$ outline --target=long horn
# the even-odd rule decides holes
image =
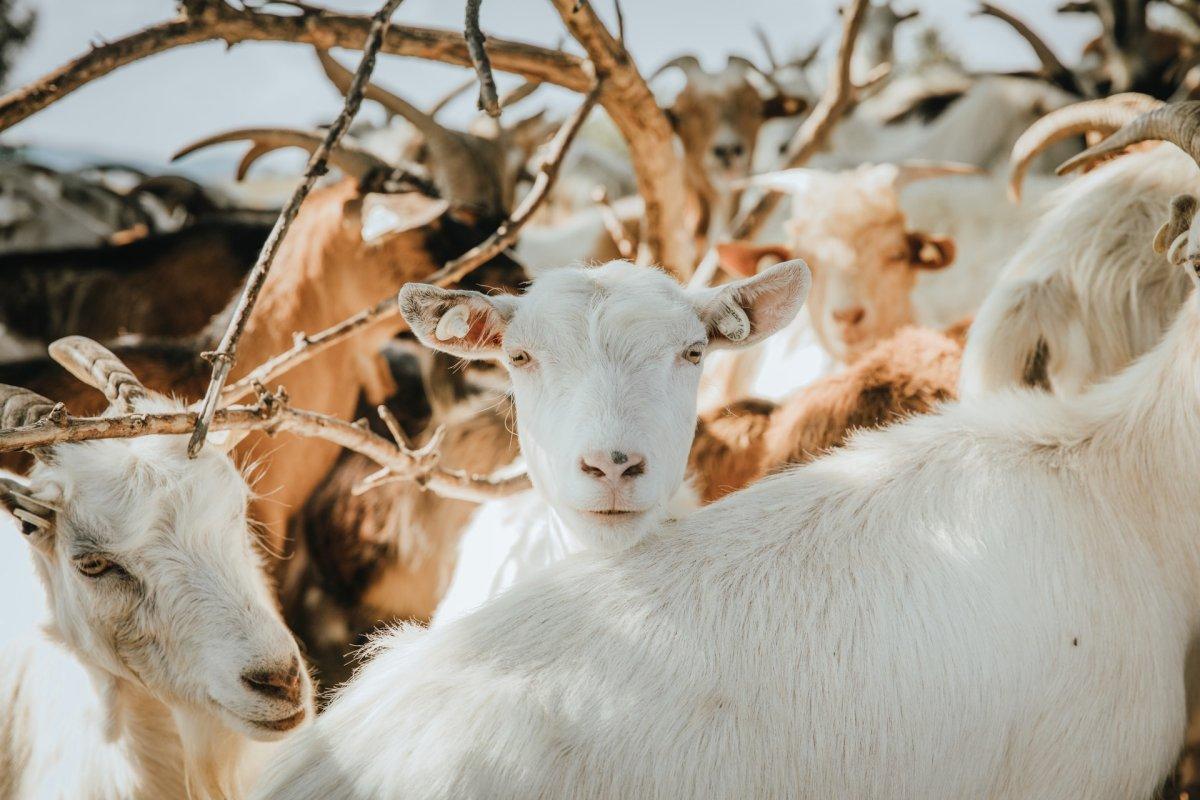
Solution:
[[[1148,95],[1137,93],[1124,93],[1101,99],[1080,102],[1053,111],[1043,116],[1030,126],[1014,144],[1010,158],[1009,195],[1015,203],[1020,201],[1023,180],[1031,163],[1044,151],[1060,141],[1092,131],[1110,135],[1141,114],[1161,107],[1163,102]]]
[[[70,372],[74,377],[103,392],[110,402],[128,413],[135,411],[137,403],[147,398],[148,394],[146,389],[127,366],[109,350],[93,340],[80,336],[68,336],[51,343],[48,348],[51,358]]]
[[[1200,163],[1200,102],[1193,101],[1173,104],[1142,114],[1126,124],[1110,137],[1060,165],[1057,170],[1057,174],[1064,174],[1078,168],[1090,165],[1131,145],[1147,141],[1163,141],[1175,144]]]
[[[543,83],[539,81],[526,81],[513,89],[505,93],[499,100],[500,108],[506,108],[519,102],[529,97],[542,87]]]
[[[986,173],[985,169],[977,165],[959,162],[926,160],[908,160],[894,165],[896,170],[893,186],[898,190],[916,181],[951,176],[976,175]]]
[[[659,67],[649,78],[651,81],[670,68],[677,68],[683,71],[689,81],[696,77],[708,75],[695,55],[687,54],[674,57]]]
[[[249,140],[255,144],[239,164],[237,174],[238,181],[242,179],[251,164],[261,156],[280,148],[294,146],[312,153],[323,140],[323,136],[312,132],[279,128],[244,128],[213,135],[187,145],[172,156],[172,162],[203,148],[222,143]],[[345,173],[360,179],[375,171],[390,170],[390,165],[367,151],[342,144],[330,153],[329,161]]]
[[[423,111],[403,98],[373,84],[368,84],[364,97],[376,101],[390,112],[400,116],[409,122],[428,139],[445,138],[449,132],[429,114]],[[317,56],[326,74],[343,95],[347,93],[353,74],[332,57],[327,50],[317,49]]]

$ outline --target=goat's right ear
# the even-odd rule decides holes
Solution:
[[[780,261],[792,260],[793,256],[792,250],[784,245],[758,245],[745,240],[736,240],[715,245],[720,267],[731,276],[740,278],[749,277],[757,274],[762,259],[771,255]]]
[[[516,309],[517,298],[506,295],[489,296],[478,292],[458,290],[448,290],[427,284],[409,283],[403,287],[399,295],[400,312],[418,339],[430,348],[468,359],[501,358],[504,332]]]
[[[714,288],[701,290],[693,294],[693,302],[708,331],[710,345],[714,347],[741,347],[756,344],[785,326],[793,320],[806,300],[811,283],[811,274],[804,261],[797,259],[774,265],[753,277]]]
[[[54,528],[56,515],[59,510],[58,504],[41,496],[46,492],[38,493],[10,479],[0,478],[0,509],[13,516],[21,532],[32,545],[42,545],[49,540]]]
[[[448,201],[429,197],[418,192],[406,192],[397,194],[369,193],[361,200],[361,239],[368,244],[375,244],[395,235],[428,226],[445,214],[450,208]]]

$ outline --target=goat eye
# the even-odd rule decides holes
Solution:
[[[75,565],[78,571],[84,575],[93,578],[99,577],[115,569],[119,569],[114,562],[101,556],[95,555],[88,555],[75,560]]]
[[[531,363],[532,359],[530,355],[525,351],[519,350],[509,353],[508,357],[510,364],[515,367],[524,367]]]
[[[689,346],[682,354],[683,358],[693,364],[699,364],[703,355],[704,349],[703,344],[697,343]]]

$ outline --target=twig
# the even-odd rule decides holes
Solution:
[[[202,403],[196,426],[188,445],[188,457],[195,457],[204,445],[209,425],[216,410],[224,384],[235,361],[237,346],[279,248],[303,202],[317,181],[327,170],[326,162],[332,149],[336,147],[359,108],[385,31],[395,10],[403,0],[387,0],[375,16],[363,48],[362,59],[347,93],[343,108],[310,158],[302,181],[293,192],[270,233],[248,278],[217,350],[206,357],[213,363],[213,373]]]
[[[614,10],[617,26],[617,40],[620,47],[623,52],[627,53],[625,31],[625,21],[622,7],[621,0],[613,0]]]
[[[760,23],[755,23],[752,29],[754,36],[758,39],[770,67],[773,73],[777,72],[780,68],[771,43],[764,28]]]
[[[543,162],[533,185],[513,214],[483,242],[447,264],[424,281],[441,286],[450,285],[515,244],[520,231],[544,203],[554,184],[566,153],[598,99],[601,87],[596,86],[588,94],[573,115],[562,125],[549,145],[547,157]],[[371,324],[396,317],[400,313],[394,292],[373,306],[313,335],[295,334],[292,347],[256,367],[244,377],[226,387],[222,395],[228,403],[248,395],[256,383],[269,384],[278,377]]]
[[[479,86],[478,108],[494,118],[498,118],[502,112],[498,98],[497,89],[485,45],[485,36],[480,28],[479,15],[482,0],[466,0],[465,37],[472,63],[478,76]]]
[[[602,222],[622,258],[629,259],[633,258],[636,253],[636,243],[631,239],[625,226],[609,200],[607,192],[603,186],[598,186],[593,190],[592,198],[599,208]]]
[[[131,62],[178,47],[218,39],[230,46],[245,41],[282,41],[305,44],[325,49],[336,47],[358,49],[368,33],[372,19],[359,15],[348,15],[311,7],[305,13],[289,15],[271,14],[248,5],[236,6],[217,0],[184,8],[181,16],[146,28],[93,49],[27,85],[0,97],[0,131],[12,126],[90,82]],[[556,84],[574,91],[586,91],[595,81],[584,69],[580,57],[530,44],[491,38],[488,43],[488,54],[496,69],[519,74],[528,79]],[[392,26],[379,51],[391,55],[426,58],[466,67],[472,66],[466,43],[458,31],[410,26]]]
[[[284,395],[260,391],[258,402],[253,405],[234,406],[218,410],[211,421],[210,430],[263,430],[270,434],[282,432],[327,440],[372,459],[386,470],[387,479],[377,483],[412,480],[444,497],[480,502],[505,497],[530,487],[528,477],[523,474],[476,475],[440,466],[436,446],[413,450],[401,440],[393,443],[365,428],[325,414],[291,408]],[[153,435],[182,435],[191,432],[197,423],[197,413],[186,411],[170,413],[134,414],[104,417],[74,417],[62,414],[23,427],[0,430],[0,453],[101,439],[132,438]]]
[[[1024,21],[1007,11],[987,2],[982,2],[975,15],[991,16],[1006,23],[1029,44],[1041,64],[1044,76],[1068,92],[1081,93],[1081,88],[1076,77],[1058,58],[1051,48]]]

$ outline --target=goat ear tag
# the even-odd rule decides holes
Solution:
[[[364,242],[376,243],[385,237],[424,227],[434,222],[447,212],[451,206],[447,201],[430,197],[416,192],[399,194],[369,193],[363,200],[361,215],[361,235]]]

